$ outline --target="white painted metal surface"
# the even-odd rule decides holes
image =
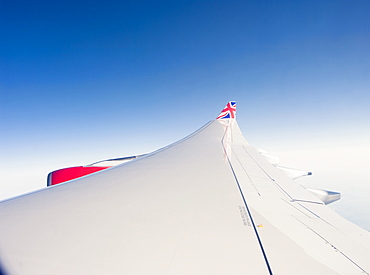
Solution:
[[[3,271],[12,274],[370,274],[370,233],[354,225],[342,218],[311,193],[288,177],[246,142],[234,119],[213,120],[188,137],[153,153],[89,176],[0,203],[0,261]]]
[[[283,171],[286,175],[294,180],[305,176],[309,176],[313,174],[312,173],[307,171],[304,171],[287,167],[276,165],[275,164],[276,168],[277,168]]]
[[[314,188],[307,188],[307,190],[314,194],[314,195],[326,204],[329,204],[339,200],[341,198],[341,194],[337,192],[320,189]]]

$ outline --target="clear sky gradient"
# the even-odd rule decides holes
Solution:
[[[314,176],[302,180],[303,185],[320,187],[343,192],[343,198],[333,206],[338,212],[366,229],[370,229],[370,174],[370,4],[369,0],[347,1],[201,1],[35,1],[2,0],[0,6],[0,199],[45,187],[47,173],[59,168],[90,163],[104,159],[149,152],[182,138],[215,117],[230,99],[238,102],[238,122],[249,143],[281,156],[281,163],[313,171]]]

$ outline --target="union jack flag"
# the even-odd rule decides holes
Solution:
[[[230,101],[221,112],[217,118],[215,119],[225,119],[230,118],[234,119],[236,116],[236,102],[234,101]]]

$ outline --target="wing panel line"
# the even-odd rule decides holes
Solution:
[[[261,240],[256,227],[252,216],[248,206],[246,200],[242,191],[238,180],[229,158],[228,157],[228,162],[229,164],[234,177],[245,206],[252,224],[259,244],[265,261],[267,267],[270,275],[273,275],[272,270],[271,268],[266,254]]]
[[[230,160],[229,156],[226,153],[228,163],[229,165],[237,185],[240,194],[242,198],[248,214],[255,233],[265,261],[268,271],[270,275],[273,275],[272,270],[270,265],[265,251],[261,240],[259,235],[254,221],[250,211],[244,195],[237,177]],[[227,152],[227,150],[225,147],[224,143],[224,139],[230,125],[229,124],[226,128],[223,138],[221,139],[221,143],[225,152]]]
[[[259,167],[267,176],[267,177],[271,179],[271,180],[281,191],[282,192],[289,198],[290,198],[291,202],[305,202],[309,203],[324,204],[324,203],[317,202],[313,201],[309,201],[303,200],[295,199],[286,191],[284,189],[276,180],[269,175],[253,157],[243,145],[242,147],[245,151],[253,160]]]
[[[310,230],[319,237],[332,247],[334,250],[338,252],[348,260],[351,262],[360,269],[363,273],[368,274],[370,274],[360,266],[349,257],[340,250],[329,241],[322,236],[313,229],[300,220],[298,218],[294,217],[296,220],[305,226],[306,226],[306,228]]]

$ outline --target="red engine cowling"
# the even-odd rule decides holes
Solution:
[[[79,166],[75,167],[71,167],[58,170],[52,172],[48,174],[47,185],[48,186],[54,185],[74,179],[90,174],[109,168],[110,167],[104,167],[84,166]]]
[[[84,176],[106,169],[114,166],[128,162],[145,155],[136,155],[138,156],[133,156],[109,159],[93,163],[89,165],[72,167],[61,169],[54,171],[48,174],[47,181],[47,186],[55,185],[61,183],[78,178]]]

